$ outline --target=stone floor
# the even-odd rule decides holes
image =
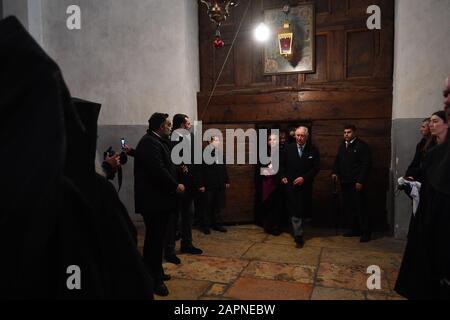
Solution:
[[[311,229],[306,232],[306,246],[301,250],[296,248],[291,235],[285,233],[278,237],[265,234],[261,228],[251,225],[228,227],[229,232],[224,234],[213,231],[211,235],[206,235],[194,230],[194,244],[204,250],[204,254],[200,256],[178,254],[182,262],[179,266],[164,263],[165,271],[173,277],[166,283],[171,293],[166,299],[171,300],[384,300],[402,299],[393,290],[404,248],[405,242],[377,234],[372,242],[362,245],[357,238],[345,238],[330,231]],[[370,275],[365,272],[370,265],[378,265],[381,269],[381,290],[370,291],[367,287],[367,280]],[[139,240],[141,248],[143,243],[143,230],[141,230]]]

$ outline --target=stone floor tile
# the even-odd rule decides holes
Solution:
[[[277,245],[265,243],[257,243],[251,247],[243,257],[243,258],[253,260],[282,263],[289,263],[301,265],[307,265],[314,266],[318,264],[321,248],[313,247],[306,247],[302,249],[297,249],[294,244],[288,245]]]
[[[227,227],[227,232],[223,233],[212,230],[210,235],[206,235],[201,232],[197,230],[193,230],[193,236],[194,242],[199,239],[208,238],[208,239],[227,240],[245,241],[256,242],[261,242],[266,239],[268,235],[261,228]]]
[[[269,262],[253,261],[244,271],[242,274],[243,277],[250,277],[257,278],[280,281],[285,281],[298,282],[308,284],[313,284],[316,268],[315,266],[310,266],[287,264]]]
[[[249,249],[254,243],[249,241],[239,241],[231,240],[219,239],[212,237],[202,237],[195,240],[194,245],[203,250],[203,255],[208,256],[230,258],[241,258]]]
[[[235,280],[240,274],[249,262],[245,260],[212,257],[200,256],[179,256],[182,262],[180,265],[176,265],[165,263],[164,266],[165,272],[176,278],[210,281],[216,283],[229,283]]]
[[[240,277],[225,294],[224,297],[242,300],[309,300],[312,290],[312,286],[307,284],[291,282],[267,280],[263,279],[248,278]]]
[[[155,300],[197,300],[207,289],[211,284],[211,283],[207,281],[203,281],[182,279],[173,279],[165,283],[169,290],[169,296],[165,297],[160,297],[155,295]]]
[[[407,300],[394,292],[386,293],[376,292],[372,292],[373,291],[365,293],[367,296],[367,300]]]
[[[208,290],[205,294],[207,296],[222,296],[228,288],[228,285],[224,284],[216,283],[214,283]]]
[[[360,291],[350,290],[347,289],[329,288],[317,286],[314,287],[311,300],[365,300],[366,298],[364,292]]]
[[[370,276],[367,272],[367,267],[354,265],[338,265],[326,263],[321,263],[317,274],[316,285],[324,287],[328,287],[346,289],[364,291],[370,290],[368,289],[367,282]],[[381,269],[381,291],[390,291],[385,273]]]
[[[358,265],[367,266],[376,265],[382,268],[398,269],[403,255],[395,253],[377,251],[377,252],[365,250],[362,248],[355,249],[341,248],[332,248],[324,247],[321,258],[321,262],[343,265]]]

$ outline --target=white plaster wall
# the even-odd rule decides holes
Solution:
[[[6,17],[12,15],[16,16],[27,29],[28,25],[28,0],[3,0],[3,16]]]
[[[28,29],[30,33],[39,44],[43,45],[42,22],[42,0],[28,0]]]
[[[395,191],[398,178],[404,174],[413,157],[416,145],[420,139],[419,128],[422,120],[438,110],[443,109],[443,98],[444,80],[450,72],[450,0],[396,0],[395,39],[395,52],[393,118],[392,130],[391,189],[389,195],[388,210],[390,214],[390,220],[394,225],[394,231],[397,238],[405,239],[407,234],[412,211],[412,202],[402,193],[396,194]]]
[[[41,0],[3,0],[3,4],[4,8],[3,15],[0,15],[0,19],[2,17],[12,16],[10,15],[16,16],[23,25],[30,33],[38,43],[42,45],[42,21],[41,4]]]
[[[191,0],[42,0],[43,43],[46,50],[59,64],[73,96],[98,102],[103,105],[99,125],[145,125],[152,112],[163,111],[172,115],[179,112],[188,114],[195,119],[197,112],[196,94],[199,90],[199,77],[197,1]],[[66,26],[66,8],[73,3],[81,7],[82,30],[68,30]]]
[[[450,0],[396,0],[395,41],[394,97],[393,112],[393,119],[414,118],[422,118],[443,107],[443,100],[442,93],[444,86],[444,80],[450,72]]]

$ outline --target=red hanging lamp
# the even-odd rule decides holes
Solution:
[[[280,53],[284,58],[289,59],[289,58],[293,53],[293,42],[294,34],[291,28],[290,29],[290,24],[288,16],[290,11],[290,7],[289,5],[285,5],[282,11],[286,14],[286,18],[283,23],[282,27],[278,33],[278,42]]]
[[[238,0],[202,0],[200,1],[207,6],[207,11],[210,18],[212,22],[216,23],[216,30],[215,39],[213,43],[216,48],[222,48],[225,44],[221,37],[220,28],[223,22],[225,22],[228,17],[230,13],[230,8],[234,7],[238,5]]]

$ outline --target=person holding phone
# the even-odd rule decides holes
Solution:
[[[128,145],[125,138],[122,138],[121,141],[121,147],[123,152],[124,152],[129,156],[134,158],[135,156],[135,149],[134,149]]]
[[[135,154],[134,176],[135,180],[135,212],[142,215],[145,223],[146,229],[144,247],[144,261],[154,280],[154,293],[160,296],[166,296],[170,293],[163,282],[171,278],[165,274],[162,266],[164,243],[168,228],[170,218],[177,209],[177,197],[185,192],[185,186],[179,182],[176,166],[172,162],[170,150],[171,148],[169,138],[172,125],[167,114],[154,113],[149,120],[149,129],[139,142]]]

